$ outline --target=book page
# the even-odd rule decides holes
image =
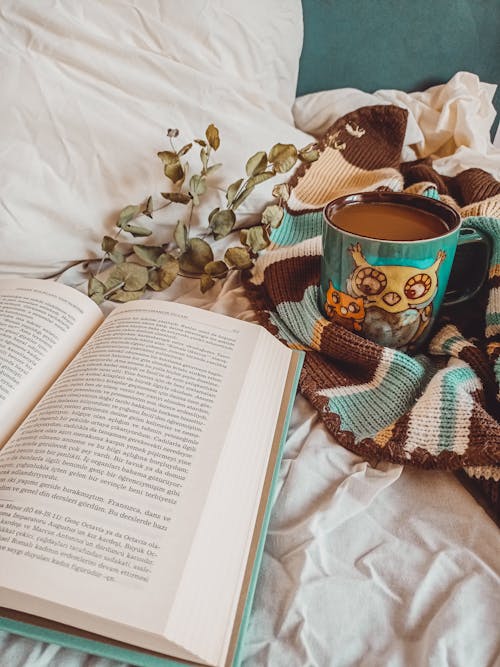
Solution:
[[[31,279],[0,279],[0,447],[63,369],[104,317],[96,304],[83,294],[69,287],[50,281]]]
[[[130,642],[131,628],[162,634],[190,547],[259,335],[260,327],[191,307],[156,301],[122,305],[111,314],[58,379],[0,453],[0,590],[3,605],[45,615],[51,600],[50,618],[104,634],[106,625],[89,620],[91,614],[129,627],[121,639]]]

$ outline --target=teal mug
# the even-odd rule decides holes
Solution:
[[[425,342],[442,305],[452,305],[474,297],[481,287],[487,274],[490,250],[488,238],[473,228],[462,225],[460,215],[450,206],[436,199],[425,196],[384,191],[345,195],[326,205],[323,216],[323,244],[318,305],[325,317],[356,333],[381,345],[413,352]]]

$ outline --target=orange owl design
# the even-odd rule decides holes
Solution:
[[[355,331],[361,331],[362,327],[361,324],[365,316],[364,302],[362,297],[353,297],[339,290],[334,288],[331,281],[329,281],[329,287],[327,291],[324,308],[328,319],[341,325],[345,328]]]

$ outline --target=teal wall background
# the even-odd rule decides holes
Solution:
[[[500,84],[500,0],[302,0],[304,19],[304,44],[301,59],[297,95],[334,88],[353,87],[369,92],[382,88],[394,88],[410,92],[445,82],[459,70],[471,71],[488,83]],[[496,129],[500,107],[500,90],[497,90],[494,100],[497,116],[492,132]]]

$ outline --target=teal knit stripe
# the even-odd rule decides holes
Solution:
[[[341,417],[341,429],[353,432],[356,440],[359,441],[366,437],[372,436],[398,419],[408,411],[424,388],[428,381],[429,371],[428,363],[420,363],[417,358],[413,359],[397,351],[385,347],[379,368],[372,382],[344,387],[325,388],[318,394],[329,398],[329,410]]]
[[[469,421],[473,401],[468,390],[475,389],[479,382],[477,376],[470,367],[464,365],[460,367],[450,368],[443,372],[441,380],[440,432],[439,445],[439,450],[456,450],[468,447]]]
[[[423,195],[428,197],[431,198],[439,200],[440,198],[439,192],[435,186],[430,186],[430,187],[426,189],[423,193]]]
[[[451,355],[453,351],[453,346],[457,343],[463,343],[465,339],[460,335],[454,335],[443,341],[441,347],[442,347],[442,351],[446,353]]]
[[[318,297],[318,285],[311,285],[304,291],[304,295],[301,301],[297,302],[284,302],[277,304],[276,309],[278,317],[271,313],[272,322],[276,325],[283,338],[289,342],[294,343],[299,342],[310,348],[313,338],[315,325],[322,317],[318,309],[317,301]]]
[[[322,210],[306,213],[296,216],[292,216],[286,211],[280,226],[276,229],[272,230],[270,236],[272,243],[281,246],[287,246],[302,242],[306,239],[315,237],[322,233]]]
[[[294,333],[282,319],[275,313],[271,311],[269,314],[269,319],[271,324],[272,324],[277,328],[278,332],[277,337],[285,341],[289,344],[296,345],[303,345],[302,341],[297,338]]]
[[[486,325],[489,326],[500,326],[500,312],[490,312],[486,314]]]

